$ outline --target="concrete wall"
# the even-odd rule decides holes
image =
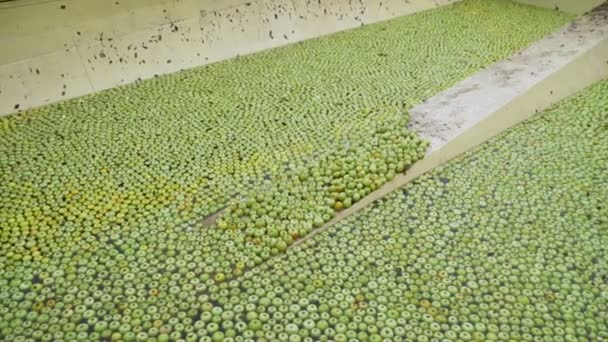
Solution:
[[[286,44],[459,1],[455,0],[85,0],[19,0],[0,4],[0,116],[21,110],[74,97],[147,78]]]
[[[518,2],[536,6],[548,8],[553,9],[558,9],[565,12],[577,14],[582,14],[599,5],[606,0],[515,0]]]

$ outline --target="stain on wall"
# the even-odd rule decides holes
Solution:
[[[117,1],[95,0],[23,0],[0,4],[0,70],[0,115],[5,115],[30,108],[177,71],[229,58],[295,42],[459,1],[453,0],[232,0],[225,1],[205,0],[123,0]]]

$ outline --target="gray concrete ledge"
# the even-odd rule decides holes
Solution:
[[[296,247],[308,241],[317,234],[436,167],[441,165],[567,97],[572,95],[590,85],[608,77],[608,3],[579,18],[554,34],[536,42],[526,49],[473,75],[412,109],[410,128],[414,130],[423,138],[431,142],[427,155],[404,174],[398,175],[391,181],[342,212],[329,222],[292,246]]]
[[[457,137],[469,131],[482,121],[501,111],[518,122],[581,88],[602,78],[608,66],[602,52],[608,38],[608,20],[603,16],[608,16],[608,4],[591,13],[582,17],[555,33],[533,44],[525,50],[472,76],[452,88],[438,94],[428,101],[414,108],[411,112],[411,127],[423,138],[431,142],[431,152],[442,150]],[[527,115],[512,112],[512,105],[523,101],[522,106],[518,106],[518,112],[526,111]],[[570,68],[576,68],[576,74],[571,78],[564,77]],[[498,127],[499,132],[504,128]]]

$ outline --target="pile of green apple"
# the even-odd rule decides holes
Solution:
[[[146,81],[0,118],[0,339],[13,341],[32,340],[181,340],[259,337],[271,322],[277,338],[300,336],[303,327],[286,312],[269,322],[260,307],[279,300],[265,296],[273,289],[300,299],[302,289],[320,288],[332,282],[324,277],[303,279],[292,287],[278,271],[250,281],[250,277],[282,257],[293,264],[282,271],[291,277],[301,264],[317,265],[318,261],[302,257],[296,261],[286,248],[423,157],[427,144],[407,129],[409,108],[494,61],[504,58],[570,20],[572,16],[497,0],[470,0],[454,5]],[[315,304],[321,310],[334,303],[302,297],[301,309]],[[209,226],[200,221],[221,210],[216,224]],[[329,243],[339,243],[340,239],[326,238]],[[378,229],[371,223],[362,229]],[[274,308],[284,310],[279,301]]]

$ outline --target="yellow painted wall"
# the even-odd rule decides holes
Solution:
[[[142,79],[193,67],[338,31],[459,1],[454,0],[164,0],[20,0],[0,4],[0,116],[21,110],[74,97]]]

